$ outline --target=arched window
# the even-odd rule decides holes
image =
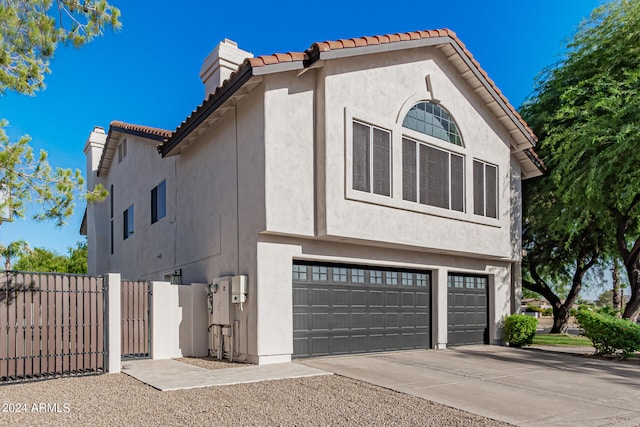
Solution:
[[[459,146],[463,146],[462,139],[455,123],[447,111],[438,105],[430,102],[419,102],[411,108],[405,117],[403,123],[403,127],[446,141]]]

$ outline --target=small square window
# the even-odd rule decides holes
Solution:
[[[413,286],[413,273],[403,272],[401,274],[401,284],[404,286]]]
[[[478,277],[476,281],[477,289],[486,289],[487,283],[487,279],[484,277]]]
[[[475,278],[473,277],[465,277],[464,279],[466,289],[467,288],[475,288]]]
[[[463,277],[461,276],[455,276],[453,277],[454,287],[457,288],[463,288],[464,286]]]
[[[365,283],[365,270],[363,269],[351,269],[351,279],[352,283]]]
[[[370,283],[375,284],[382,284],[383,282],[383,272],[381,271],[375,270],[371,270],[370,273]]]
[[[333,281],[336,282],[347,282],[348,278],[347,277],[347,268],[335,267],[331,270],[333,270]]]
[[[416,278],[416,285],[419,286],[428,286],[429,282],[429,278],[427,274],[421,273],[417,273],[415,274]]]
[[[293,269],[292,278],[295,280],[307,280],[307,266],[303,265],[297,265],[293,264]]]
[[[397,285],[398,283],[398,273],[396,272],[386,272],[386,284],[391,285]]]
[[[328,276],[327,267],[323,266],[312,266],[312,280],[317,281],[326,281],[328,280]]]

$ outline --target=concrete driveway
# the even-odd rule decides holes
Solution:
[[[306,365],[423,398],[484,416],[522,426],[576,426],[600,426],[604,425],[627,426],[640,426],[640,365],[592,359],[583,356],[552,351],[526,350],[495,346],[466,346],[441,351],[427,350],[340,357],[313,358],[297,361]]]

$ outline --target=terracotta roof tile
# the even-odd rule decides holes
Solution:
[[[533,141],[537,140],[535,134],[489,77],[462,42],[456,36],[455,32],[447,29],[436,29],[392,34],[388,34],[330,41],[314,42],[305,52],[292,52],[285,54],[276,54],[246,59],[236,73],[231,74],[230,78],[226,81],[200,105],[190,115],[176,130],[174,134],[181,133],[182,128],[196,116],[210,99],[225,90],[229,82],[233,80],[236,75],[244,72],[247,68],[258,67],[287,62],[308,60],[313,53],[323,52],[382,44],[423,39],[435,37],[449,37],[467,57],[479,73],[529,134]]]
[[[172,131],[140,125],[131,124],[119,121],[113,121],[109,124],[111,128],[119,128],[136,132],[139,132],[162,137],[167,138],[171,137]]]
[[[395,42],[400,41],[400,36],[397,34],[390,34],[386,36],[389,38],[389,42]]]

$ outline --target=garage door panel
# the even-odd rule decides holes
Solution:
[[[298,288],[294,288],[292,298],[293,296],[293,305],[296,306],[304,305],[304,306],[308,305],[309,298],[308,295],[309,294],[308,289]]]
[[[385,316],[385,321],[386,319],[385,326],[387,328],[398,328],[401,326],[400,319],[400,314],[398,313],[387,313]]]
[[[384,328],[385,323],[384,322],[384,313],[378,312],[373,312],[369,314],[369,328],[372,329],[380,329]]]
[[[347,307],[351,305],[351,291],[344,289],[331,289],[331,299],[330,299],[332,307],[342,307],[347,306]]]
[[[418,308],[428,308],[430,305],[430,298],[428,293],[422,292],[416,292],[415,297],[415,302],[416,300],[415,307]]]
[[[294,313],[293,315],[293,319],[294,329],[305,330],[309,330],[309,314],[307,313]]]
[[[406,308],[407,307],[412,307],[412,308],[416,307],[416,294],[412,292],[401,292],[401,296],[402,306]]]
[[[448,279],[448,310],[447,314],[448,324],[448,345],[479,344],[488,342],[488,290],[486,286],[488,278],[484,276],[465,275],[450,273]],[[462,283],[463,287],[458,286]]]
[[[368,292],[364,290],[357,290],[357,289],[351,291],[352,305],[352,307],[360,306],[365,307],[368,305]]]
[[[326,313],[311,313],[311,322],[312,330],[316,331],[320,330],[329,331],[329,315]]]
[[[329,289],[322,289],[312,288],[311,291],[311,298],[312,302],[311,305],[316,306],[329,306]]]
[[[387,291],[386,294],[386,306],[387,308],[392,307],[399,307],[399,292],[395,291]]]
[[[333,316],[333,330],[351,330],[351,314],[347,312],[336,312]]]
[[[306,337],[302,338],[294,338],[293,343],[293,350],[294,354],[310,354],[309,347],[308,342],[309,344],[309,339]]]
[[[352,313],[352,329],[367,329],[368,325],[368,313]]]
[[[373,290],[369,291],[369,306],[372,307],[380,307],[384,306],[384,292],[382,291]]]
[[[408,270],[392,270],[379,267],[326,265],[297,263],[294,267],[293,299],[294,357],[317,356],[328,354],[344,354],[422,348],[430,348],[430,281],[428,272],[415,272]]]
[[[329,355],[329,338],[324,336],[316,336],[311,338],[311,350],[312,354],[319,355]]]
[[[330,354],[347,354],[349,346],[349,335],[334,335],[331,343],[333,347]]]

